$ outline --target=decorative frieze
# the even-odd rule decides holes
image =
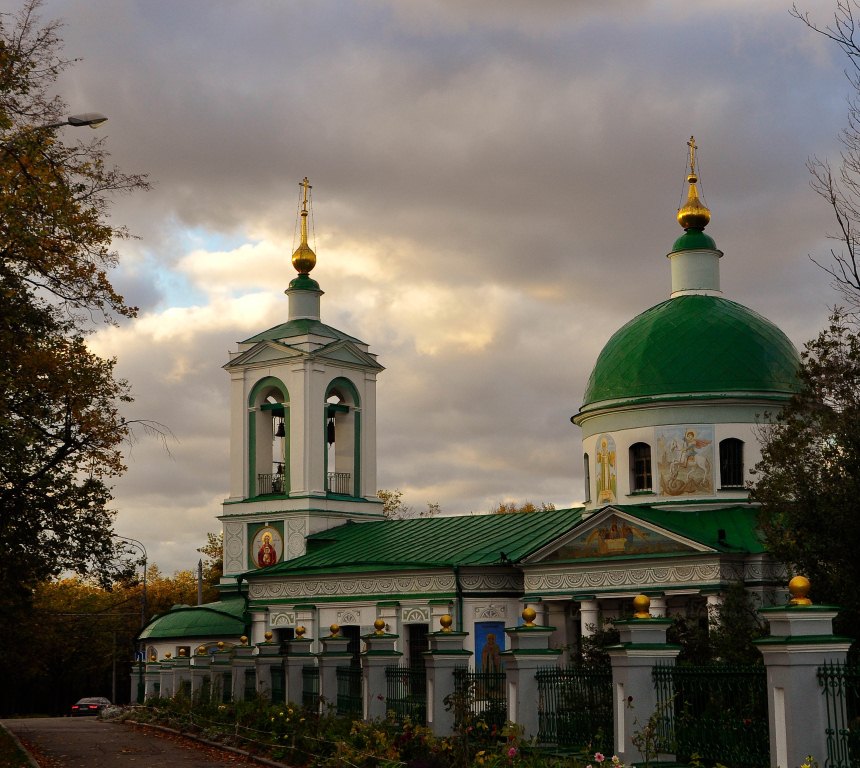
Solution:
[[[492,604],[487,606],[476,606],[474,609],[475,620],[499,619],[503,619],[507,618],[507,605],[494,605]]]
[[[462,573],[460,580],[464,592],[521,592],[523,588],[523,581],[522,576],[519,572],[489,573]]]
[[[402,613],[402,623],[428,623],[430,620],[430,612],[429,608],[411,607],[413,608],[405,608]]]
[[[224,559],[225,573],[234,573],[246,570],[243,563],[244,538],[243,535],[243,525],[239,523],[227,522],[224,525]]]
[[[307,599],[319,597],[371,597],[380,595],[426,593],[450,593],[456,589],[453,574],[437,575],[403,576],[375,576],[339,578],[296,579],[250,583],[249,596],[251,600],[293,599],[299,602]]]
[[[273,628],[286,627],[291,627],[296,625],[296,615],[294,611],[283,611],[275,609],[269,610],[269,626]]]
[[[361,625],[361,615],[360,611],[337,611],[337,623],[342,626]]]

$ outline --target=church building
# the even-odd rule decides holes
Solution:
[[[784,333],[759,314],[722,296],[720,285],[721,252],[705,229],[711,215],[698,196],[694,142],[691,138],[687,200],[676,216],[683,231],[669,250],[670,297],[632,319],[609,339],[593,368],[580,409],[571,420],[581,428],[585,504],[571,508],[498,515],[444,516],[405,520],[384,519],[376,485],[376,379],[384,370],[367,343],[322,322],[320,286],[311,276],[317,257],[308,244],[309,182],[302,181],[301,242],[291,260],[297,274],[286,290],[290,306],[286,322],[242,341],[224,367],[230,378],[230,487],[222,509],[224,572],[221,601],[203,606],[180,606],[152,620],[139,634],[149,658],[249,636],[252,647],[268,634],[286,641],[301,626],[309,639],[328,635],[330,625],[338,624],[355,654],[377,619],[383,619],[408,665],[420,665],[428,632],[438,630],[441,615],[453,615],[455,629],[469,633],[466,646],[478,660],[488,642],[505,643],[504,628],[516,625],[526,604],[537,610],[537,623],[555,627],[551,645],[565,649],[627,611],[634,595],[649,595],[652,615],[693,615],[705,622],[731,583],[741,581],[766,606],[782,599],[786,572],[764,550],[746,488],[761,453],[757,428],[767,413],[777,412],[798,387],[799,354]]]

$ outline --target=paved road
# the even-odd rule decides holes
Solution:
[[[96,718],[48,718],[12,719],[0,721],[29,748],[42,768],[260,768],[259,764],[248,761],[239,755],[235,755],[201,745],[184,738],[141,727],[101,721]]]

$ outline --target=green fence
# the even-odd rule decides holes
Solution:
[[[302,668],[302,703],[303,707],[316,711],[319,706],[319,697],[320,693],[319,678],[319,668],[315,665],[304,665]]]
[[[719,763],[736,768],[758,768],[769,765],[769,744],[766,671],[764,665],[736,665],[715,663],[703,665],[659,665],[652,669],[658,703],[658,746],[661,752],[674,753],[680,762],[688,762],[694,754],[707,764]]]
[[[612,672],[609,666],[591,666],[572,665],[564,668],[546,667],[537,670],[539,727],[538,741],[569,749],[586,749],[590,752],[613,754]]]
[[[455,727],[467,726],[471,722],[482,722],[491,728],[495,725],[497,729],[501,729],[507,721],[506,672],[487,672],[469,671],[465,666],[454,670],[454,707]]]
[[[860,768],[860,667],[832,662],[819,667],[817,675],[826,700],[827,710],[827,720],[826,737],[827,745],[826,768]]]
[[[363,714],[362,687],[362,669],[358,666],[351,665],[336,668],[337,692],[337,699],[336,712],[338,716],[361,718]]]
[[[396,720],[401,722],[408,719],[415,724],[426,725],[426,672],[424,667],[411,668],[407,667],[390,666],[385,668],[387,688],[386,707]]]

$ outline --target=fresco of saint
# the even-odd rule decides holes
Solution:
[[[601,434],[597,440],[596,462],[597,472],[597,504],[607,503],[616,503],[617,484],[616,467],[616,448],[614,440],[610,434]]]
[[[656,430],[659,488],[659,494],[669,496],[714,494],[714,427],[710,425],[688,425],[682,426],[661,427]]]

